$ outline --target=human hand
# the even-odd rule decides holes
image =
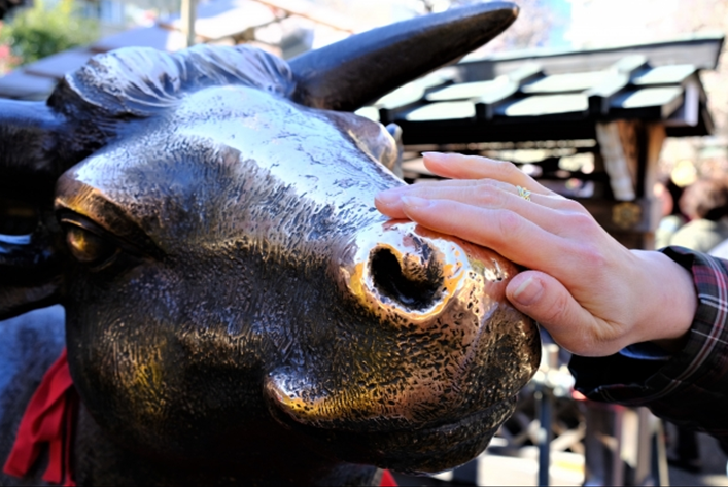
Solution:
[[[390,189],[378,194],[375,204],[381,212],[393,218],[409,218],[430,229],[457,237],[492,249],[527,269],[513,278],[507,288],[507,297],[514,306],[546,327],[556,342],[571,352],[585,356],[603,356],[612,354],[631,344],[652,340],[672,352],[679,349],[693,319],[697,306],[697,296],[690,274],[664,254],[652,251],[629,250],[605,232],[583,206],[576,202],[557,195],[522,172],[510,163],[457,154],[425,153],[424,164],[433,173],[453,179]],[[530,191],[530,201],[519,195],[518,186]]]

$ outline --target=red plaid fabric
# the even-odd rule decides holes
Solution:
[[[700,302],[684,349],[666,360],[641,360],[620,354],[598,358],[572,357],[569,366],[576,378],[576,388],[592,400],[632,406],[647,406],[657,415],[679,425],[709,433],[719,440],[724,450],[728,451],[728,261],[680,247],[668,247],[661,251],[692,273]]]

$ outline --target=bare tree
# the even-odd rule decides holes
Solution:
[[[548,0],[516,0],[520,10],[519,15],[515,23],[502,34],[480,49],[479,52],[501,52],[519,49],[547,46],[555,28],[566,24],[568,19],[559,17],[550,5]],[[468,3],[468,0],[455,0],[459,3]]]
[[[479,53],[489,53],[541,46],[545,46],[553,31],[554,27],[566,24],[567,19],[558,18],[549,4],[549,0],[515,0],[521,11],[515,23],[502,34],[478,50]],[[420,0],[424,10],[430,12],[450,6],[460,5],[479,2],[483,0]]]
[[[577,48],[604,43],[609,40],[609,31],[613,43],[647,42],[656,41],[683,35],[705,32],[728,32],[728,0],[569,0],[572,5],[573,23],[582,22],[583,26],[571,25],[568,32],[569,39]],[[716,133],[728,137],[728,48],[724,45],[717,70],[701,72],[701,77],[709,99],[709,107],[716,123]],[[608,9],[622,13],[606,18],[600,14]]]

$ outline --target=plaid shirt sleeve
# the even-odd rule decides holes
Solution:
[[[685,427],[707,432],[719,440],[724,449],[728,450],[728,261],[679,247],[667,247],[663,252],[692,273],[698,294],[699,304],[685,348],[666,360],[645,360],[621,354],[598,358],[572,357],[569,366],[576,378],[576,388],[592,400],[632,406],[647,406],[657,415]]]

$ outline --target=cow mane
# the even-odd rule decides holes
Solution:
[[[121,48],[93,58],[87,64],[64,77],[48,100],[49,106],[71,118],[90,116],[102,124],[115,120],[150,116],[174,105],[186,95],[207,87],[234,84],[252,86],[290,99],[295,86],[289,67],[285,62],[259,49],[246,46],[220,46],[198,45],[172,54],[151,48],[139,47]]]

